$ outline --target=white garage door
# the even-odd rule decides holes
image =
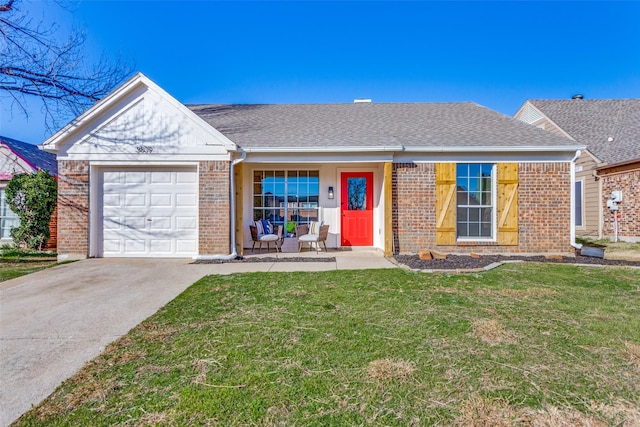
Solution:
[[[107,257],[190,257],[197,254],[198,234],[198,189],[196,168],[137,168],[113,170],[103,170],[102,175],[103,188],[102,209],[102,256]]]

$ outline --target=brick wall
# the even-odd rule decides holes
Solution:
[[[58,210],[57,206],[56,206],[49,222],[50,236],[49,240],[47,241],[46,250],[56,250],[57,246],[57,228]]]
[[[59,255],[64,255],[76,258],[83,258],[88,256],[88,248],[89,240],[88,236],[89,194],[89,166],[88,161],[58,161],[58,192],[57,251]]]
[[[394,246],[394,253],[416,252],[430,245],[435,245],[435,227],[436,221],[435,198],[435,163],[394,163],[392,177],[393,236]]]
[[[230,163],[226,161],[202,161],[199,165],[199,253],[203,255],[220,254],[229,254],[231,237],[230,222],[230,186],[229,179]]]
[[[614,216],[607,207],[607,200],[610,199],[612,191],[619,190],[623,191],[623,201],[618,204],[618,237],[622,239],[631,238],[630,240],[638,240],[640,237],[640,169],[638,169],[607,175],[601,174],[602,185],[603,227],[603,235],[608,238],[613,238],[614,234]]]
[[[422,249],[432,248],[451,253],[502,253],[569,254],[573,253],[570,243],[570,187],[571,180],[569,163],[519,163],[519,191],[518,195],[519,213],[519,244],[515,246],[501,246],[494,242],[466,242],[451,246],[435,246],[435,225],[436,221],[435,200],[435,164],[394,163],[392,184],[393,190],[393,221],[394,253],[415,253]]]

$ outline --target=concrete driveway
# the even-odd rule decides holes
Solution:
[[[216,272],[213,265],[189,265],[190,259],[90,259],[56,267],[0,283],[0,426],[8,425],[55,390],[60,383],[75,373],[87,361],[98,355],[106,345],[121,336],[175,297],[190,285],[206,274]]]

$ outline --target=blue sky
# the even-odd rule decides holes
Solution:
[[[232,1],[226,2],[84,1],[78,4],[73,14],[55,11],[56,3],[19,1],[32,7],[37,17],[54,18],[64,29],[74,25],[88,31],[88,54],[97,58],[103,53],[113,57],[121,56],[183,103],[350,103],[356,98],[370,98],[375,102],[441,102],[472,101],[511,116],[526,99],[568,99],[578,92],[589,98],[640,98],[640,2],[554,2],[482,2],[423,2],[413,1],[391,2]],[[31,115],[27,121],[16,108],[10,115],[3,95],[0,134],[38,144],[47,137],[36,103],[30,103]]]

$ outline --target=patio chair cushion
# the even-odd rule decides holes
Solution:
[[[253,224],[256,228],[259,236],[273,234],[273,227],[269,221],[263,220],[258,220],[253,223]]]
[[[314,236],[314,238],[319,234],[320,230],[321,223],[317,221],[314,221],[309,224],[309,230],[308,234]]]
[[[259,240],[265,242],[273,242],[278,240],[278,236],[274,234],[266,234],[259,237]]]

